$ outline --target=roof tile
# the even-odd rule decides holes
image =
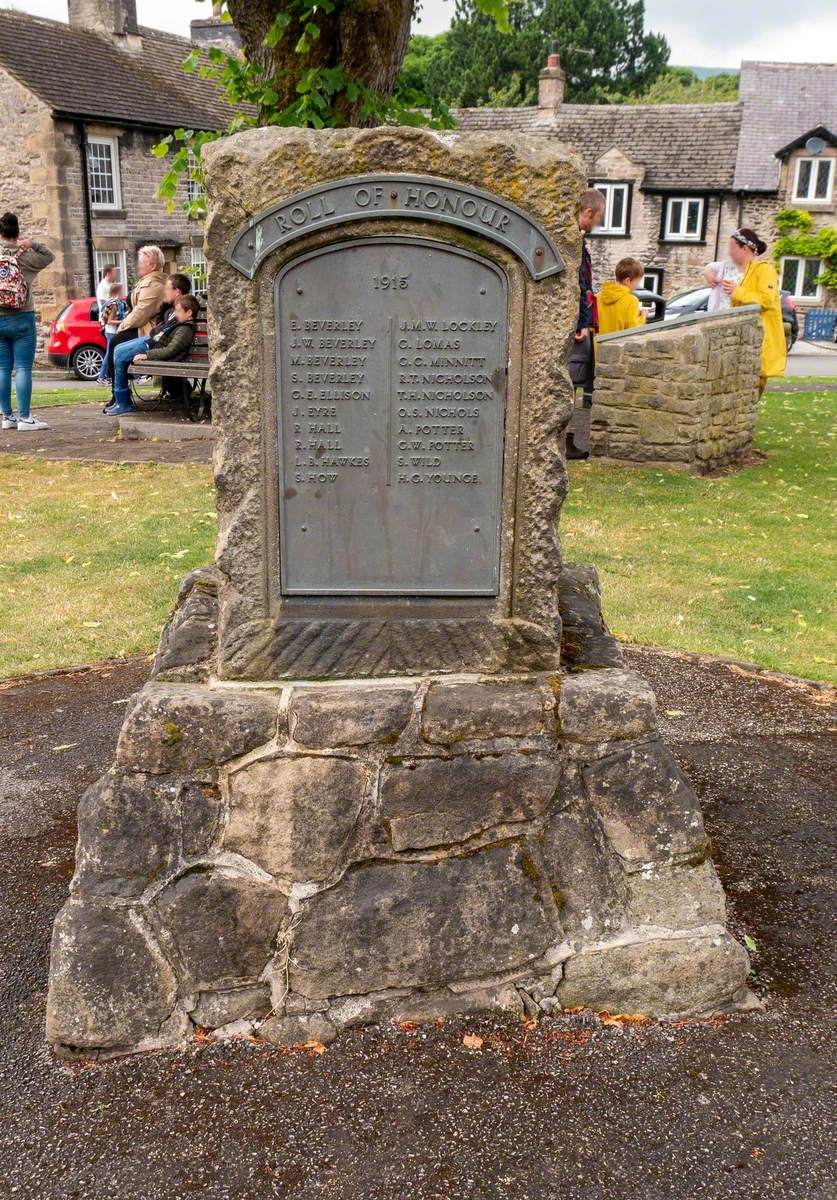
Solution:
[[[476,108],[458,110],[456,114],[462,129],[513,129],[553,137],[578,149],[592,174],[595,162],[614,146],[646,168],[645,188],[675,189],[726,190],[732,186],[742,109],[738,101],[701,105],[600,105],[566,104],[557,107],[554,116],[536,108],[492,109]]]
[[[821,124],[832,130],[837,126],[837,64],[770,63],[746,61],[742,63],[739,92],[744,109],[734,180],[735,190],[773,191],[779,186],[780,165],[774,154],[803,133]]]
[[[143,48],[140,54],[121,49],[104,36],[80,28],[2,8],[0,12],[0,65],[57,112],[114,122],[120,121],[166,128],[184,127],[213,130],[225,128],[233,112],[220,95],[216,82],[182,73],[182,62],[193,47],[188,39],[141,26]]]

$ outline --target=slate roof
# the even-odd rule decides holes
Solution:
[[[183,73],[181,63],[193,47],[188,39],[140,26],[143,48],[141,54],[122,50],[105,37],[85,29],[0,8],[0,65],[56,112],[115,123],[126,122],[160,128],[224,129],[233,112],[222,98],[214,82]]]
[[[773,191],[779,186],[780,163],[774,155],[814,126],[823,125],[830,129],[837,127],[837,63],[804,64],[746,61],[742,63],[739,92],[744,111],[733,186],[736,190]]]
[[[578,149],[592,174],[594,163],[612,147],[646,167],[645,189],[729,190],[732,186],[743,107],[738,101],[701,105],[603,105],[561,104],[552,117],[535,108],[500,109],[478,108],[458,110],[456,114],[462,129],[507,129],[553,137]]]

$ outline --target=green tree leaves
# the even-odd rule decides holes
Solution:
[[[411,80],[421,78],[430,97],[453,105],[474,106],[488,104],[530,104],[536,101],[538,75],[553,39],[559,41],[562,66],[567,76],[567,100],[596,103],[622,101],[645,90],[663,72],[669,52],[665,38],[645,31],[644,0],[522,0],[508,8],[509,33],[503,33],[476,0],[458,0],[452,29],[436,38],[413,38],[403,68]]]

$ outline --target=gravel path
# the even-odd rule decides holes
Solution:
[[[205,439],[191,439],[182,441],[118,440],[118,419],[104,415],[100,406],[86,403],[61,405],[42,409],[35,413],[48,423],[49,429],[34,432],[0,431],[0,454],[23,454],[54,461],[72,460],[92,462],[181,464],[211,461],[212,442]],[[102,389],[104,405],[109,398],[106,389]]]
[[[66,1066],[50,1058],[42,1034],[50,926],[72,872],[75,807],[82,790],[108,765],[127,696],[144,682],[146,662],[0,685],[0,848],[3,889],[0,1075],[0,1195],[35,1200],[267,1200],[693,1200],[761,1197],[825,1200],[835,1195],[832,1013],[834,1008],[833,792],[835,758],[826,693],[706,661],[632,649],[629,659],[656,687],[665,732],[700,793],[714,852],[730,897],[732,925],[757,940],[757,987],[768,1000],[767,1012],[705,1023],[639,1027],[607,1026],[592,1016],[544,1020],[536,1029],[497,1019],[453,1021],[440,1026],[348,1032],[323,1054],[283,1052],[238,1041],[99,1064]],[[462,1044],[465,1032],[484,1039],[476,1050]]]

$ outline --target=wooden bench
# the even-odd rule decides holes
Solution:
[[[143,361],[131,364],[128,369],[134,400],[138,407],[155,410],[165,398],[182,400],[188,419],[197,423],[210,414],[211,396],[207,386],[209,367],[209,352],[205,310],[201,310],[197,319],[195,341],[186,359],[175,361]],[[139,390],[137,380],[149,376],[159,381],[158,392],[150,394]]]

